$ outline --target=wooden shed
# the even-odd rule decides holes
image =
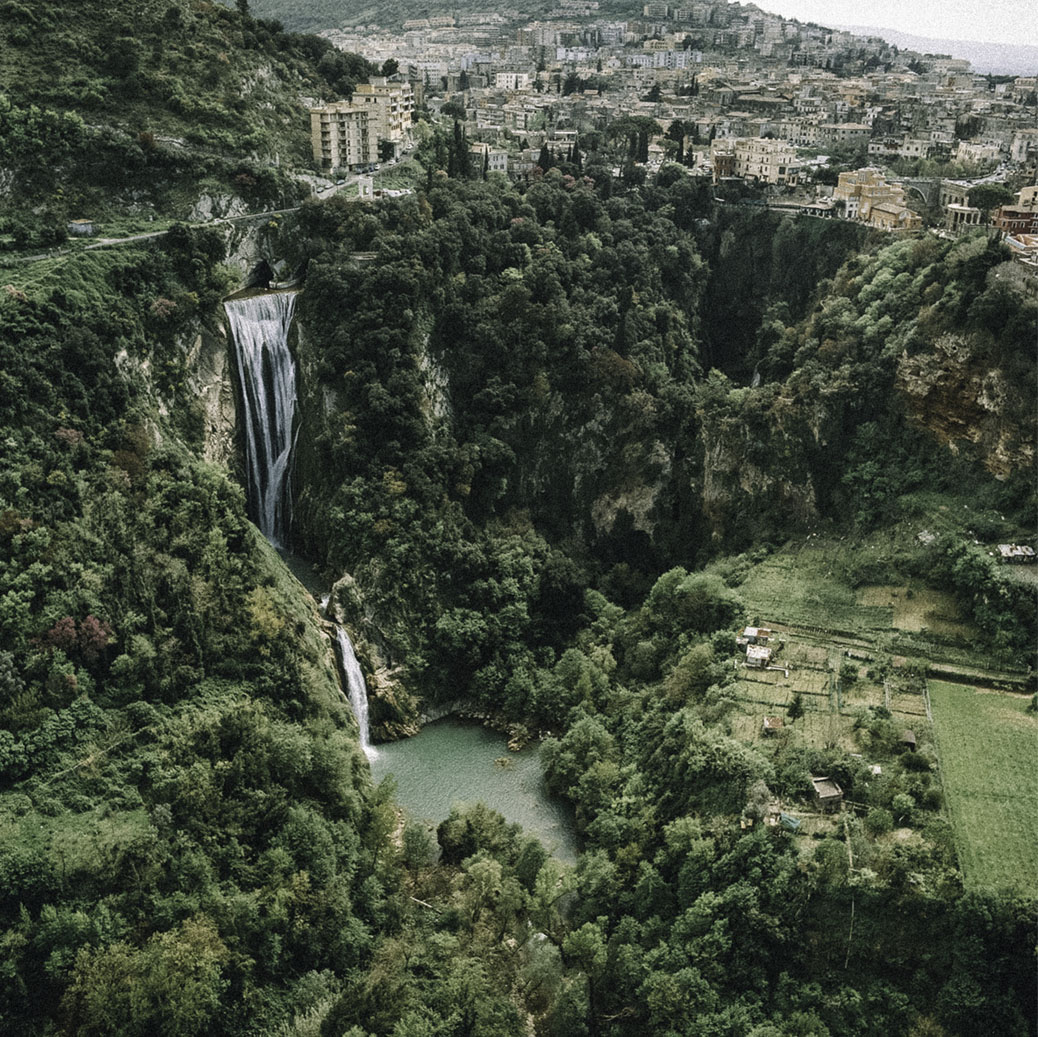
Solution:
[[[827,776],[811,778],[814,789],[814,803],[822,812],[829,812],[838,810],[842,802],[842,788],[833,780]]]
[[[902,749],[914,752],[917,746],[916,736],[912,730],[905,730],[902,734],[899,741]]]
[[[784,722],[782,717],[774,716],[765,716],[763,721],[762,732],[764,736],[773,736],[783,729]]]

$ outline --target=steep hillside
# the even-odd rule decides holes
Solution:
[[[338,52],[318,38],[285,33],[281,27],[202,0],[176,0],[131,7],[95,2],[35,5],[6,0],[0,12],[0,229],[14,244],[49,244],[60,237],[71,218],[114,219],[121,215],[186,217],[204,193],[241,198],[241,207],[268,208],[299,198],[300,190],[289,174],[310,164],[307,102],[344,95],[370,70],[362,59]]]
[[[209,318],[221,287],[213,241],[184,235],[160,249],[87,254],[50,270],[24,271],[24,287],[0,293],[0,423],[6,453],[0,485],[0,841],[5,970],[0,986],[0,1027],[8,1034],[42,1033],[50,1021],[69,1033],[238,1032],[243,1006],[261,989],[270,1003],[249,1009],[252,1021],[275,1025],[291,1013],[293,985],[311,968],[354,968],[368,954],[377,895],[360,892],[381,849],[376,802],[316,609],[247,520],[241,489],[187,449],[201,438],[185,392],[184,332]]]
[[[292,30],[313,32],[342,26],[375,24],[389,28],[401,27],[406,20],[434,17],[438,15],[479,14],[489,10],[486,4],[468,0],[449,5],[430,4],[422,0],[391,0],[387,3],[363,2],[359,3],[342,0],[249,0],[250,8],[259,16],[281,20]],[[520,0],[510,4],[501,12],[508,18],[527,20],[545,16],[557,6],[548,0]]]

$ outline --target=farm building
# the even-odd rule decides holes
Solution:
[[[741,635],[737,636],[736,641],[737,645],[741,646],[750,645],[767,645],[774,639],[774,633],[770,628],[760,627],[749,627],[745,627]]]
[[[770,648],[760,645],[752,644],[747,646],[746,651],[746,666],[756,668],[766,668],[771,659],[772,651]]]
[[[812,777],[812,783],[814,787],[814,800],[817,807],[824,812],[834,811],[839,809],[842,802],[842,789],[836,782],[827,777]]]
[[[1000,544],[998,548],[999,555],[1002,561],[1012,564],[1033,564],[1036,560],[1036,554],[1034,549],[1028,545]]]
[[[917,745],[916,736],[912,730],[905,730],[900,737],[900,746],[905,750],[915,752]]]
[[[773,736],[784,728],[784,722],[782,717],[774,716],[766,716],[763,721],[762,730],[764,736]]]

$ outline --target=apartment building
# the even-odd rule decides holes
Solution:
[[[351,104],[371,112],[377,140],[393,143],[394,149],[410,139],[414,108],[414,95],[411,85],[406,82],[391,82],[387,77],[370,77],[368,83],[356,85]]]
[[[469,145],[474,169],[484,170],[488,173],[508,173],[508,151],[503,148],[495,148],[491,144],[483,142],[474,142]]]
[[[1000,158],[1002,148],[996,143],[982,142],[967,140],[960,140],[957,148],[955,157],[958,162],[980,165],[996,165]]]
[[[378,137],[372,122],[372,111],[345,101],[341,101],[310,110],[312,145],[315,162],[323,169],[329,171],[352,170],[378,161]]]
[[[496,71],[494,75],[494,88],[510,91],[525,91],[530,89],[532,77],[529,72],[517,71]]]

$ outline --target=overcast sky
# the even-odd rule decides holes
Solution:
[[[1033,0],[753,0],[760,9],[784,16],[826,25],[855,25],[893,29],[933,38],[1038,45],[1038,7]]]

